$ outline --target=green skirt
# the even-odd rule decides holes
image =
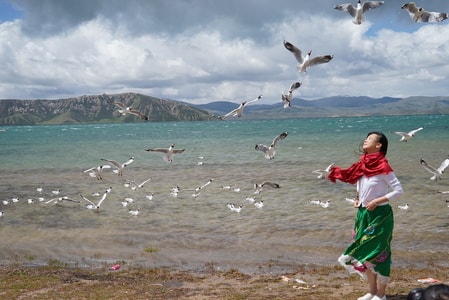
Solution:
[[[374,211],[369,211],[363,207],[359,207],[354,227],[354,240],[339,259],[339,262],[347,268],[351,272],[355,272],[365,278],[364,270],[368,268],[372,269],[376,273],[388,279],[390,275],[391,259],[391,245],[394,223],[393,211],[390,205],[384,205],[382,206],[377,206]]]

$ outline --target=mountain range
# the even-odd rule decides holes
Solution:
[[[8,99],[0,100],[0,125],[70,124],[85,123],[147,122],[134,115],[128,114],[121,116],[118,112],[119,107],[113,102],[120,102],[145,114],[150,122],[167,121],[208,121],[217,120],[216,116],[222,115],[236,108],[240,104],[223,101],[217,101],[206,104],[196,105],[181,101],[161,99],[137,93],[123,93],[119,94],[81,96],[73,98],[50,100],[39,99],[35,100],[20,100]],[[255,103],[247,106],[241,119],[303,118],[320,117],[331,117],[389,115],[442,114],[449,114],[449,97],[416,97],[400,98],[386,97],[380,98],[340,96],[311,100],[293,98],[291,107],[283,108],[283,104],[280,100],[274,104],[259,104]]]

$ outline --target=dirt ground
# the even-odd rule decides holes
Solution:
[[[318,299],[322,300],[343,299],[356,299],[367,292],[367,284],[356,275],[350,275],[342,268],[338,266],[321,266],[309,265],[299,266],[296,272],[289,274],[244,274],[234,270],[219,272],[213,270],[201,273],[197,273],[159,268],[160,269],[130,268],[122,267],[114,271],[107,268],[100,269],[73,268],[65,266],[26,267],[16,265],[0,267],[0,299]],[[438,279],[446,284],[449,280],[449,271],[444,268],[433,267],[428,269],[393,269],[392,280],[388,287],[387,294],[387,300],[406,300],[408,292],[417,287],[426,287],[433,283],[420,283],[417,279],[428,278]]]

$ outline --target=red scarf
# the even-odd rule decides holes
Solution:
[[[366,153],[362,155],[360,160],[352,165],[346,169],[341,169],[341,167],[332,167],[328,177],[329,180],[335,183],[337,179],[351,184],[355,184],[358,180],[358,179],[364,175],[368,177],[381,174],[387,174],[393,171],[383,153],[381,152],[377,152],[368,154]]]

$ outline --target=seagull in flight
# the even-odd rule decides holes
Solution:
[[[448,18],[448,14],[443,12],[430,12],[425,10],[421,7],[417,7],[415,3],[413,2],[409,2],[404,4],[401,8],[403,9],[407,9],[408,12],[412,20],[416,22],[440,22]]]
[[[103,169],[110,169],[111,167],[110,165],[104,164],[106,165],[102,165],[90,168],[82,172],[84,173],[88,173],[89,175],[90,176],[97,179],[97,180],[101,180],[103,179],[101,175]]]
[[[287,137],[288,133],[289,132],[284,132],[274,138],[270,146],[267,146],[263,144],[256,144],[255,149],[256,150],[264,152],[264,154],[265,158],[270,160],[274,159],[276,151],[275,150],[275,146],[278,141]]]
[[[222,116],[219,116],[218,118],[223,120],[229,117],[236,117],[240,118],[243,112],[244,108],[248,105],[261,99],[263,95],[259,95],[258,97],[252,100],[248,101],[244,101],[235,109]]]
[[[301,83],[299,82],[294,82],[290,87],[290,88],[287,94],[283,94],[282,93],[281,98],[284,104],[284,108],[290,107],[291,106],[292,94],[294,90],[298,89],[301,85]]]
[[[140,183],[140,184],[130,180],[131,181],[129,181],[124,185],[126,186],[130,186],[131,189],[134,190],[141,188],[149,181],[152,179],[150,178],[147,179]]]
[[[440,176],[444,173],[445,169],[449,166],[449,155],[445,160],[444,159],[438,168],[433,167],[424,160],[421,157],[420,162],[420,163],[423,167],[426,170],[433,174],[433,176],[429,179],[437,181],[438,180],[442,178]]]
[[[393,133],[400,135],[401,137],[400,141],[406,142],[410,139],[414,137],[416,133],[417,132],[424,129],[421,127],[414,130],[407,132],[394,131]]]
[[[361,24],[364,18],[363,14],[367,11],[378,7],[384,4],[384,1],[365,1],[362,5],[361,0],[358,0],[356,7],[355,7],[350,3],[348,3],[337,5],[334,8],[341,11],[347,12],[354,18],[353,21],[354,24],[359,25]]]
[[[175,144],[172,144],[168,149],[166,148],[154,148],[146,149],[146,151],[153,152],[158,152],[165,153],[165,155],[163,157],[164,160],[169,163],[173,161],[173,154],[179,154],[184,152],[186,150],[184,149],[175,149]]]
[[[101,160],[104,161],[106,161],[112,164],[112,165],[117,169],[113,171],[119,175],[117,176],[123,176],[123,172],[124,168],[128,166],[130,164],[134,162],[134,157],[132,157],[126,162],[121,164],[114,160],[102,158]]]
[[[93,201],[92,201],[88,199],[81,194],[80,193],[81,198],[89,203],[86,207],[88,209],[95,210],[99,210],[99,209],[101,205],[104,201],[106,198],[108,194],[112,189],[112,187],[110,187],[105,191],[100,199],[96,205]]]
[[[61,196],[63,197],[59,197],[51,199],[43,203],[48,204],[54,201],[55,205],[63,201],[69,201],[77,203],[80,203],[80,201],[71,199],[67,196]]]
[[[312,172],[318,174],[317,178],[320,179],[324,179],[334,165],[334,163],[331,163],[331,164],[327,166],[324,170],[320,169],[315,170]]]
[[[130,107],[128,107],[124,104],[120,102],[114,102],[115,105],[119,107],[118,111],[120,114],[121,115],[126,115],[126,113],[132,114],[137,116],[145,120],[149,120],[149,118],[145,115],[139,111]]]
[[[274,188],[280,188],[280,185],[276,183],[268,181],[266,181],[264,182],[259,184],[257,183],[254,184],[254,194],[259,194],[265,186],[268,186]]]
[[[314,66],[320,64],[327,63],[331,60],[333,59],[333,55],[326,55],[318,56],[311,58],[312,49],[304,57],[301,50],[290,42],[284,40],[284,47],[292,53],[296,59],[298,63],[297,66],[297,70],[302,72],[306,72],[306,68]]]

